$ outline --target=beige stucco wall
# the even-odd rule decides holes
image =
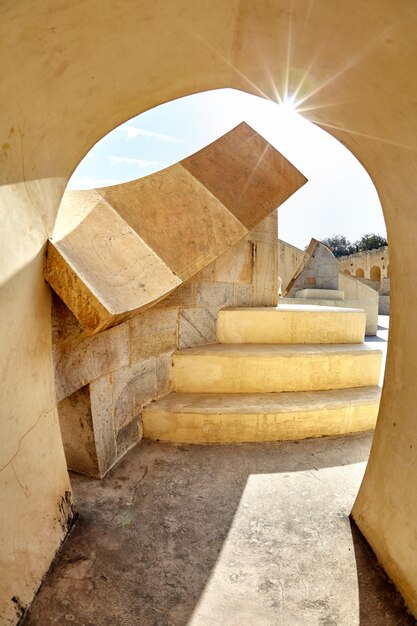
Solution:
[[[339,258],[339,267],[342,272],[349,271],[350,275],[355,276],[358,269],[363,270],[365,279],[372,279],[371,272],[371,268],[376,266],[380,268],[381,279],[389,277],[389,254],[388,245],[377,249],[358,253]]]
[[[274,98],[287,82],[292,93],[306,74],[298,96],[310,93],[305,114],[341,140],[365,166],[380,194],[390,243],[390,273],[392,277],[390,340],[382,402],[370,460],[353,515],[383,565],[417,615],[417,498],[413,497],[417,486],[417,432],[415,427],[417,339],[415,323],[417,292],[409,289],[409,267],[415,264],[416,215],[417,137],[415,51],[417,47],[417,7],[413,0],[370,0],[366,3],[294,2],[279,0],[198,2],[194,0],[103,2],[92,0],[68,3],[44,0],[38,2],[6,0],[0,6],[1,77],[0,206],[2,225],[0,310],[2,334],[1,354],[2,386],[0,502],[2,580],[0,602],[3,623],[17,621],[12,595],[28,603],[64,534],[55,520],[68,483],[54,406],[49,297],[42,280],[42,256],[68,177],[93,144],[118,124],[151,107],[180,96],[210,88],[235,87]],[[288,54],[289,28],[291,47]]]

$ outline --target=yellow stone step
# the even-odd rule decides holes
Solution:
[[[382,355],[382,351],[371,349],[363,344],[314,344],[306,345],[214,344],[189,348],[175,352],[173,358],[173,391],[204,393],[260,393],[294,391],[309,391],[378,385]]]
[[[217,325],[217,333],[218,341],[222,343],[300,344],[305,343],[362,343],[365,335],[366,315],[364,311],[360,309],[306,305],[281,305],[277,308],[271,307],[235,307],[223,309],[219,313]]]
[[[380,398],[380,388],[376,386],[349,389],[291,393],[247,394],[213,394],[171,393],[144,408],[142,418],[145,437],[154,440],[183,443],[223,443],[291,440],[322,436],[330,436],[363,431],[374,428],[377,416]]]

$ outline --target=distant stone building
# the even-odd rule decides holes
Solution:
[[[361,252],[339,258],[339,267],[342,272],[360,278],[364,278],[376,282],[380,282],[385,278],[389,278],[389,255],[388,246],[384,246],[377,249]]]
[[[375,289],[379,292],[379,314],[389,314],[390,296],[390,279],[389,256],[388,246],[384,246],[377,249],[358,253],[339,258],[339,270],[345,274],[356,277],[364,283]]]

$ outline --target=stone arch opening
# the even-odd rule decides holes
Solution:
[[[115,407],[108,407],[107,411],[116,415],[117,423],[114,427],[116,434],[116,445],[122,451],[134,442],[134,438],[140,437],[142,433],[140,429],[135,428],[135,421],[140,411],[142,404],[154,399],[155,390],[153,390],[137,398],[133,393],[134,398],[123,399],[125,392],[119,394],[121,398],[117,398],[117,402]],[[90,401],[90,406],[96,405],[96,401],[98,385],[95,381],[91,380],[91,385],[87,378],[86,373],[83,380],[89,383],[78,389],[74,389],[74,395],[62,398],[62,412],[66,426],[74,423],[70,415],[74,410],[79,411],[81,406],[83,409]],[[98,190],[107,198],[107,192],[110,198],[117,194],[118,181],[112,181],[116,183],[110,186],[110,181],[100,174],[99,184],[109,184],[109,187],[101,188]],[[142,131],[140,133],[131,120],[128,124],[128,132],[127,136],[129,139],[129,133],[135,135],[136,131],[140,137],[147,132],[150,136],[158,134],[154,131]],[[246,250],[244,254],[243,264],[246,269],[243,273],[247,272],[250,262],[249,246],[245,245]],[[119,383],[120,389],[124,385],[128,387],[130,393],[132,386],[128,380],[128,376],[126,373],[125,380]],[[208,335],[204,332],[202,336],[206,342],[215,340],[214,334]],[[89,427],[92,428],[93,416],[90,408],[90,413],[88,413]],[[64,347],[67,352],[71,349],[68,336]],[[110,135],[115,131],[120,132],[122,127],[118,127],[103,137],[104,139]],[[160,134],[164,141],[174,139],[168,135],[164,135]],[[229,279],[225,278],[228,273],[225,271],[222,276],[223,283],[227,283]],[[112,378],[116,380],[118,377],[118,372],[116,368],[112,374]],[[239,302],[233,301],[225,301],[225,305],[229,304],[239,305]],[[60,218],[62,207],[58,215],[57,226],[59,231]],[[95,466],[92,470],[101,476],[101,471]],[[181,322],[177,320],[174,325],[181,329]],[[345,269],[345,275],[351,275],[350,269]],[[130,154],[126,160],[136,161]],[[259,247],[265,246],[266,241],[262,240]],[[89,186],[91,187],[93,178],[89,177]],[[84,428],[84,435],[88,434],[88,428]],[[149,323],[148,331],[151,332],[151,328],[152,322]],[[62,303],[59,303],[58,308],[62,311]],[[149,314],[144,316],[151,319],[153,315]],[[128,183],[131,188],[133,184],[130,179]],[[128,419],[122,415],[124,411],[128,417]],[[69,375],[74,376],[75,372],[71,371]],[[108,375],[109,372],[102,371],[104,375]],[[123,325],[121,325],[120,333],[122,336],[122,332]],[[125,182],[120,181],[120,188]],[[162,354],[155,354],[158,359]],[[124,157],[118,157],[121,162]],[[156,170],[161,169],[157,164]],[[186,347],[183,343],[179,347]],[[165,368],[165,377],[166,379],[167,373]],[[162,106],[167,106],[171,103],[168,103]],[[72,444],[75,438],[71,438]],[[76,208],[75,205],[69,209]],[[262,101],[258,97],[256,100]],[[90,343],[95,343],[90,339]],[[117,442],[118,437],[121,442]],[[239,277],[238,282],[242,279]],[[111,157],[113,161],[115,157]],[[102,381],[102,385],[106,384]],[[79,237],[79,230],[77,234]],[[106,397],[102,395],[101,398]]]
[[[374,281],[379,282],[381,281],[381,270],[380,266],[376,265],[375,265],[371,267],[370,272],[370,279]]]
[[[356,277],[360,278],[364,278],[365,274],[364,275],[364,270],[362,268],[358,268],[356,271]]]
[[[40,41],[29,35],[31,20],[41,17],[25,14],[26,7],[17,7],[3,22],[8,42],[5,111],[8,118],[3,131],[12,134],[5,145],[7,170],[5,231],[13,260],[7,274],[7,296],[2,300],[6,321],[12,320],[3,352],[9,363],[4,410],[14,416],[18,396],[20,420],[4,422],[18,443],[45,410],[54,406],[51,377],[49,302],[43,290],[39,252],[49,229],[37,225],[33,239],[26,246],[28,224],[33,225],[33,194],[21,194],[21,184],[34,191],[50,227],[66,180],[81,154],[110,127],[131,116],[138,101],[140,111],[196,89],[227,85],[255,90],[261,89],[274,98],[273,79],[288,75],[288,55],[285,50],[289,20],[283,2],[247,6],[242,19],[236,2],[203,13],[189,2],[189,29],[177,17],[178,4],[151,8],[151,24],[157,24],[158,41],[146,20],[139,20],[140,2],[118,15],[118,30],[125,44],[121,47],[113,33],[115,18],[112,5],[103,8],[95,47],[89,46],[85,31],[87,18],[92,19],[99,3],[91,3],[86,10],[86,20],[77,19],[78,7],[67,4],[59,18],[60,42],[63,61],[58,73],[53,36]],[[416,41],[415,16],[406,4],[373,1],[362,4],[358,12],[323,7],[318,19],[307,21],[303,5],[294,5],[293,42],[297,42],[291,63],[304,71],[311,67],[311,58],[317,58],[308,115],[320,124],[329,125],[332,133],[351,147],[368,169],[381,193],[394,253],[399,249],[406,263],[413,267],[415,255],[414,196],[411,185],[404,190],[404,176],[413,181],[416,117],[412,108],[417,76],[411,71]],[[415,502],[409,499],[411,475],[415,460],[408,448],[412,438],[416,401],[413,377],[415,369],[415,312],[412,301],[401,300],[401,309],[393,307],[393,343],[387,366],[394,375],[384,396],[378,436],[354,515],[387,571],[402,589],[411,608],[417,613],[416,573],[411,560],[415,550]],[[44,456],[47,469],[58,468],[56,472],[44,470],[41,488],[28,476],[29,494],[24,510],[38,515],[39,493],[64,493],[61,459],[50,454],[52,437],[30,447],[35,462]],[[16,121],[24,120],[26,172],[31,171],[30,182],[22,174]],[[63,532],[44,526],[51,536],[41,568],[58,547]],[[393,269],[398,295],[407,291],[407,280],[395,255]],[[42,3],[42,18],[52,33],[56,30],[54,3]],[[18,549],[26,550],[33,537],[32,528],[25,531],[21,520],[15,534],[19,539]],[[385,99],[379,116],[374,116],[382,84],[404,98]],[[352,36],[358,50],[369,51],[370,38],[378,44],[377,53],[358,55],[352,64]],[[337,35],[314,56],[330,24]],[[398,515],[380,515],[383,502],[392,499]],[[14,222],[7,203],[22,207],[22,223]],[[35,371],[41,380],[35,397],[30,382]],[[397,25],[389,39],[381,36],[387,23]],[[42,576],[37,569],[30,578],[30,591]],[[31,63],[22,64],[22,59],[31,59],[40,57],[36,73]],[[31,350],[34,335],[44,351]],[[34,311],[30,310],[35,289],[39,297]],[[109,75],[119,76],[109,90]],[[48,510],[50,520],[56,515],[51,503]],[[357,106],[344,104],[357,96]],[[36,92],[36,107],[29,96]],[[20,28],[10,29],[13,19]],[[393,44],[398,47],[398,54],[392,54]],[[255,51],[266,51],[261,59]],[[39,428],[47,432],[41,419]]]

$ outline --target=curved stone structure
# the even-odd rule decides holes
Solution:
[[[48,248],[45,278],[87,330],[96,332],[124,320],[160,300],[240,240],[254,227],[306,182],[305,177],[266,141],[245,123],[241,124],[210,145],[177,164],[155,174],[128,183],[90,191],[69,191],[64,194],[53,236]]]
[[[417,5],[410,0],[371,0],[359,3],[337,3],[270,0],[197,3],[193,0],[105,3],[96,0],[68,3],[3,0],[0,10],[0,38],[3,55],[1,82],[0,198],[2,229],[1,291],[0,296],[2,391],[0,501],[3,568],[8,574],[0,596],[1,619],[9,624],[18,619],[16,611],[28,605],[66,532],[71,503],[70,488],[55,407],[51,343],[50,294],[43,280],[44,246],[52,233],[57,211],[69,177],[88,150],[111,129],[137,114],[169,100],[208,89],[232,87],[275,99],[293,93],[307,116],[340,139],[365,166],[378,191],[384,211],[390,245],[390,273],[393,285],[389,347],[385,381],[373,448],[353,515],[380,561],[405,598],[411,610],[417,615],[417,497],[417,448],[415,371],[417,366],[416,290],[410,290],[407,268],[415,266],[417,226],[415,209],[417,133],[415,52],[417,48]],[[25,567],[13,557],[24,554]]]

